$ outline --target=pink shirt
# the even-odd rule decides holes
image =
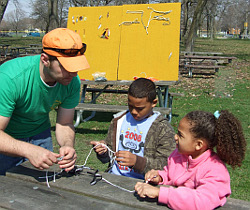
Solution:
[[[160,176],[163,178],[163,182],[159,184],[167,185],[171,185],[171,187],[160,187],[158,202],[166,204],[173,209],[203,209],[201,210],[209,209],[213,209],[219,206],[223,206],[226,202],[226,197],[231,194],[230,183],[230,177],[227,169],[224,163],[220,159],[217,154],[210,150],[208,150],[198,157],[199,158],[194,159],[190,156],[181,155],[176,148],[168,159],[168,166],[165,166],[163,171],[159,171]]]

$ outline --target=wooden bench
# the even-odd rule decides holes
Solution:
[[[96,104],[96,101],[99,96],[104,93],[121,94],[128,94],[128,90],[122,89],[108,89],[108,87],[112,87],[113,85],[117,85],[117,83],[121,85],[130,85],[132,81],[123,82],[111,81],[106,82],[102,83],[99,83],[101,85],[107,85],[103,88],[88,88],[86,84],[95,85],[98,83],[93,81],[82,81],[83,87],[81,100],[76,109],[75,127],[77,127],[81,122],[85,122],[89,120],[94,117],[96,112],[111,112],[115,113],[127,110],[128,106],[124,105],[102,104]],[[167,116],[169,121],[171,121],[172,115],[172,105],[174,96],[185,96],[181,93],[168,93],[168,85],[174,82],[156,82],[159,106],[154,108],[155,111],[158,111]],[[91,111],[91,115],[84,120],[82,115],[84,111]],[[85,98],[87,92],[91,93],[91,101],[86,104]],[[165,86],[162,84],[168,84]],[[160,85],[161,86],[157,86],[157,84]]]
[[[214,72],[218,72],[219,68],[219,66],[215,65],[206,65],[208,66],[204,65],[188,64],[186,64],[184,68],[185,68],[186,72],[187,70],[188,72],[189,77],[192,77],[193,75],[193,71],[194,69],[203,70],[214,70]]]
[[[85,103],[79,103],[78,106],[75,107],[76,113],[76,120],[74,126],[74,127],[78,127],[81,122],[87,122],[87,121],[95,116],[95,112],[108,112],[117,113],[123,111],[128,110],[128,106],[124,105],[119,105],[105,104]],[[184,96],[184,94],[180,93],[170,93],[169,102],[169,108],[163,107],[154,107],[154,111],[158,111],[162,114],[164,115],[168,115],[168,120],[171,121],[172,117],[172,109],[173,97],[176,96]],[[84,119],[83,120],[82,115],[84,111],[90,111],[92,112],[90,116]]]
[[[79,103],[77,107],[74,109],[79,110],[88,111],[105,112],[112,112],[116,113],[122,111],[124,111],[128,109],[128,106],[124,105],[120,105],[102,104],[97,104],[83,103]],[[154,110],[157,111],[158,111],[165,115],[169,114],[171,112],[171,108],[159,107],[154,107]]]
[[[79,103],[77,107],[75,107],[75,110],[89,111],[100,112],[111,112],[116,113],[122,111],[128,110],[128,106],[124,105],[118,105],[106,104],[102,104],[84,103]],[[159,107],[154,107],[154,110],[157,111],[158,111],[165,115],[170,114],[171,110],[171,108]]]

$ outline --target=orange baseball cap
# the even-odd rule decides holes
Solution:
[[[43,51],[49,55],[57,57],[58,60],[65,69],[66,70],[70,72],[76,72],[82,70],[88,69],[90,67],[84,53],[86,49],[86,44],[82,43],[82,41],[79,34],[69,29],[65,28],[58,28],[51,31],[44,35],[42,42],[43,47]]]

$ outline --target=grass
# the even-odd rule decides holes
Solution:
[[[250,154],[249,150],[250,140],[249,106],[250,102],[249,88],[250,88],[249,80],[250,64],[250,52],[249,48],[250,44],[250,40],[229,39],[217,39],[213,40],[207,39],[198,39],[196,42],[195,51],[217,52],[221,52],[225,55],[238,57],[231,64],[220,69],[219,73],[214,76],[196,76],[189,78],[180,75],[179,79],[181,83],[177,85],[170,87],[170,92],[176,92],[185,93],[185,97],[175,97],[173,103],[173,116],[171,124],[176,131],[179,122],[182,117],[190,111],[198,109],[213,112],[217,110],[227,109],[231,112],[241,121],[243,128],[245,137],[248,143],[246,155],[245,159],[241,168],[236,168],[234,171],[229,165],[228,168],[230,173],[231,179],[232,198],[235,198],[250,201],[250,195],[249,191],[250,185],[248,176],[250,173],[249,168]],[[96,113],[95,117],[87,122],[80,124],[76,130],[76,143],[75,147],[78,157],[77,164],[83,164],[91,148],[89,144],[90,140],[100,140],[105,139],[112,116],[112,113]],[[30,43],[40,43],[39,38],[33,38],[28,37],[24,38],[0,38],[1,44],[15,44],[19,46],[24,46]],[[120,95],[104,94],[97,102],[126,104],[126,95]],[[101,171],[105,170],[107,166],[102,164],[97,159],[93,152],[88,160],[87,165]],[[53,110],[50,114],[52,125],[55,126],[55,113]],[[52,132],[55,150],[58,150],[58,146],[55,140],[54,132]],[[84,112],[84,117],[88,117],[90,113]],[[183,50],[183,45],[180,49]]]
[[[41,44],[42,42],[42,37],[9,37],[1,38],[0,36],[0,43],[2,44],[11,45],[11,47],[26,47],[24,46],[28,47],[31,44]]]

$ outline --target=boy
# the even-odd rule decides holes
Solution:
[[[109,168],[109,172],[114,174],[127,176],[135,178],[143,179],[145,173],[153,168],[157,168],[159,169],[167,163],[167,159],[171,152],[175,149],[174,144],[174,130],[168,122],[166,118],[162,116],[159,112],[154,112],[153,109],[157,104],[155,84],[150,80],[143,78],[139,78],[130,85],[128,92],[128,111],[122,113],[118,113],[112,121],[107,136],[106,141],[91,141],[90,143],[95,146],[95,151],[98,157],[103,163],[107,163],[110,159],[107,148],[103,145],[96,146],[97,144],[102,143],[106,144],[115,152],[116,160]]]

